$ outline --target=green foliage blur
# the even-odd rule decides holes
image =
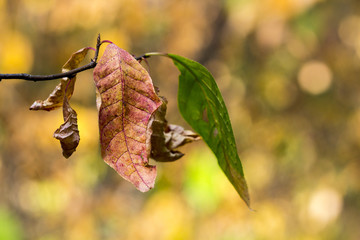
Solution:
[[[51,136],[62,122],[61,110],[49,112],[35,112],[27,110],[34,100],[46,98],[59,81],[38,83],[15,80],[3,80],[0,84],[0,239],[81,240],[113,239],[224,240],[251,239],[360,239],[360,86],[359,82],[360,62],[360,2],[356,0],[216,0],[107,0],[0,0],[0,73],[56,74],[72,53],[83,47],[94,46],[98,34],[137,56],[154,51],[174,53],[196,60],[205,65],[215,77],[227,105],[249,188],[253,211],[247,208],[218,166],[215,158],[203,142],[196,142],[181,149],[187,154],[175,163],[157,163],[158,176],[155,188],[147,193],[140,193],[100,159],[95,91],[91,70],[79,74],[71,104],[78,114],[81,141],[77,150],[69,160],[63,158],[59,142]],[[168,122],[187,126],[178,112],[176,100],[178,71],[168,59],[150,58],[147,66],[155,84],[168,101]]]

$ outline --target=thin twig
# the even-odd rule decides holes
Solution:
[[[97,63],[97,60],[101,43],[100,39],[100,35],[99,33],[97,40],[96,48],[94,57],[89,64],[80,67],[63,73],[48,75],[33,75],[24,73],[16,74],[0,74],[0,81],[4,79],[20,79],[30,81],[42,81],[53,80],[65,77],[71,78],[74,75],[78,73],[95,67]]]
[[[141,62],[143,60],[150,57],[151,56],[149,56],[145,54],[143,55],[138,57],[134,57],[136,60]]]
[[[108,42],[110,42],[106,40],[102,42],[101,43],[100,35],[99,33],[97,40],[96,48],[94,57],[89,64],[74,69],[63,73],[48,75],[33,75],[24,73],[10,74],[0,74],[0,81],[4,79],[20,79],[24,80],[37,82],[38,81],[44,81],[53,80],[66,77],[70,78],[74,76],[76,74],[83,71],[94,68],[97,64],[97,61],[100,47],[102,43]],[[135,57],[136,60],[140,61],[149,57],[151,56],[146,55],[138,56],[140,57]]]
[[[95,66],[96,65],[99,52],[100,47],[102,43],[101,41],[100,34],[98,34],[97,40],[96,49],[94,57],[94,59],[92,59],[92,62],[95,62]]]

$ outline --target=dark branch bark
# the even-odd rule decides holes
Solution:
[[[89,64],[80,67],[67,72],[63,73],[48,75],[33,75],[24,73],[10,74],[0,74],[0,81],[4,79],[20,79],[30,81],[42,81],[53,80],[66,77],[70,78],[74,75],[78,73],[95,67],[96,65],[100,47],[102,43],[100,40],[100,35],[99,33],[97,40],[96,48],[94,57]]]
[[[89,64],[80,67],[67,72],[63,73],[48,75],[33,75],[24,73],[10,74],[0,74],[0,81],[4,79],[20,79],[24,80],[37,82],[38,81],[44,81],[53,80],[66,77],[70,78],[76,74],[83,71],[94,68],[97,64],[97,60],[101,44],[105,42],[109,42],[110,41],[105,41],[101,42],[100,39],[100,35],[99,33],[97,40],[96,48],[94,57]],[[143,55],[139,57],[135,57],[136,60],[140,61],[151,56]]]
[[[65,77],[69,78],[78,73],[95,67],[97,63],[92,60],[89,64],[83,66],[64,73],[55,74],[49,75],[33,75],[24,73],[16,74],[0,74],[0,81],[4,79],[19,79],[31,81],[42,81],[53,80]]]

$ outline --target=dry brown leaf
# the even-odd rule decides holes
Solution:
[[[189,130],[185,130],[181,126],[169,124],[165,118],[167,106],[166,107],[167,101],[163,98],[163,103],[154,114],[151,121],[151,127],[152,131],[151,140],[151,158],[157,161],[162,162],[171,162],[177,160],[183,156],[184,154],[175,149],[186,144],[200,139],[199,135]]]
[[[169,124],[166,129],[164,133],[166,138],[165,142],[169,149],[176,149],[188,143],[190,143],[194,141],[200,140],[201,138],[198,134],[190,130],[186,130],[182,127],[178,125],[170,124]]]
[[[66,93],[67,99],[70,99],[73,93],[76,79],[76,75],[71,78],[63,78],[59,84],[55,88],[46,100],[37,100],[30,106],[30,110],[43,110],[50,111],[57,108],[62,106],[63,102],[63,96],[66,89]],[[69,60],[64,64],[62,68],[62,72],[67,72],[78,67],[81,62],[84,59],[88,52],[89,48],[83,48],[72,54]]]
[[[63,155],[65,158],[69,158],[76,149],[79,143],[80,139],[78,127],[77,122],[77,115],[75,111],[71,107],[66,97],[63,97],[63,114],[64,122],[54,133],[54,138],[60,140],[61,146],[63,150]]]

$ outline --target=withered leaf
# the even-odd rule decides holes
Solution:
[[[182,127],[178,125],[170,124],[169,124],[165,130],[164,134],[166,138],[165,142],[168,148],[171,149],[175,149],[184,145],[188,143],[190,143],[194,141],[200,140],[201,138],[198,134],[190,130],[186,130]]]
[[[62,106],[63,102],[63,97],[66,88],[66,93],[67,99],[70,99],[73,93],[76,79],[76,75],[71,78],[63,78],[59,84],[55,88],[46,100],[37,100],[30,106],[30,110],[43,110],[50,111],[57,108]],[[89,48],[83,48],[72,54],[69,60],[64,64],[62,68],[62,72],[67,72],[78,67],[88,53]]]
[[[63,150],[63,155],[65,158],[69,158],[76,149],[79,143],[80,139],[78,127],[77,122],[77,115],[75,111],[71,107],[66,97],[63,97],[63,114],[64,122],[54,133],[54,138],[60,140],[61,146]]]
[[[153,188],[156,176],[156,167],[149,165],[150,150],[151,146],[150,142],[151,130],[148,125],[152,115],[162,102],[155,92],[152,81],[148,73],[134,57],[124,50],[113,44],[109,44],[94,70],[94,80],[101,97],[99,113],[99,123],[101,150],[104,161],[117,171],[123,178],[134,184],[136,188],[143,192]]]
[[[169,124],[165,118],[167,106],[166,107],[167,101],[163,98],[163,103],[157,110],[154,114],[151,121],[151,128],[152,132],[151,139],[151,158],[157,161],[162,162],[171,162],[177,160],[183,156],[184,154],[179,151],[175,150],[177,148],[183,145],[200,139],[199,135],[189,130],[184,130],[184,128],[177,125]]]

